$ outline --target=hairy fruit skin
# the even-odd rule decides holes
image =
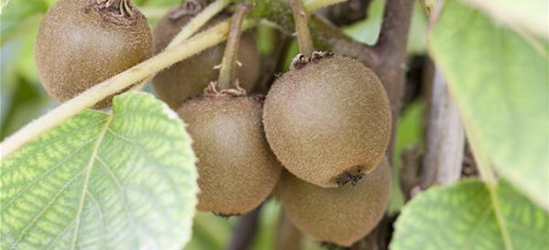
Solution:
[[[276,81],[268,94],[264,108],[264,123],[267,140],[277,157],[287,170],[299,178],[322,187],[337,187],[349,182],[354,183],[364,175],[375,169],[382,159],[389,142],[391,127],[391,112],[388,98],[384,88],[374,72],[354,59],[340,56],[330,56],[307,64],[286,73]]]
[[[282,167],[270,150],[265,139],[261,122],[262,104],[256,97],[235,97],[205,96],[192,99],[184,103],[177,112],[184,122],[188,124],[188,130],[194,141],[193,148],[198,158],[197,168],[199,175],[198,183],[201,191],[198,195],[199,202],[197,208],[202,211],[210,211],[225,215],[235,215],[247,213],[261,204],[271,193],[279,179]]]
[[[49,11],[44,18],[40,26],[37,37],[35,58],[39,77],[44,87],[50,95],[61,102],[65,102],[95,85],[151,57],[153,50],[152,35],[146,19],[130,2],[131,15],[115,16],[119,13],[114,13],[109,10],[99,8],[96,0],[59,0]],[[111,104],[111,96],[94,107],[103,108]]]
[[[153,86],[159,98],[166,102],[173,109],[177,109],[185,101],[190,98],[202,93],[209,83],[216,81],[219,75],[219,69],[214,68],[221,63],[225,48],[226,42],[200,53],[186,60],[182,61],[159,73],[153,80]],[[242,34],[238,56],[238,61],[242,64],[237,71],[237,77],[242,88],[251,91],[260,77],[260,54],[253,33],[247,32]],[[161,52],[191,19],[194,15],[188,15],[175,19],[171,19],[171,12],[163,17],[153,29],[153,33],[155,44],[155,53]],[[228,17],[223,14],[215,17],[207,23],[205,29],[215,25]]]
[[[320,241],[327,242],[346,247],[350,246],[371,232],[381,220],[387,208],[390,199],[391,181],[391,171],[387,160],[385,158],[374,171],[364,177],[363,181],[359,182],[356,186],[348,185],[336,188],[322,188],[299,179],[284,170],[276,192],[281,200],[286,213],[289,218],[296,227]]]

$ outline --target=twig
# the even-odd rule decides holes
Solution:
[[[429,96],[428,116],[426,121],[427,129],[425,141],[425,152],[422,165],[421,178],[421,188],[424,190],[434,184],[438,184],[443,185],[452,183],[456,181],[461,177],[463,158],[465,143],[464,129],[455,102],[449,92],[448,86],[439,69],[436,67],[431,90]]]
[[[393,229],[393,225],[396,220],[396,215],[391,216],[385,215],[383,219],[375,229],[368,235],[359,241],[359,242],[354,243],[350,250],[387,250],[389,244]]]
[[[311,30],[314,40],[318,43],[317,46],[323,47],[327,47],[338,54],[353,57],[360,61],[365,65],[373,69],[377,68],[380,63],[380,59],[378,54],[373,47],[356,41],[346,35],[337,27],[332,24],[324,18],[317,15],[311,15],[310,19],[311,21]]]
[[[244,250],[249,248],[250,244],[254,238],[257,230],[259,217],[262,206],[260,206],[249,213],[241,216],[238,220],[236,227],[233,231],[233,235],[230,241],[225,250]]]
[[[201,52],[226,40],[229,27],[228,21],[219,24],[191,40],[172,49],[168,49],[154,57],[135,66],[95,86],[67,102],[27,125],[10,137],[3,141],[0,147],[0,160],[4,159],[34,139],[56,127],[66,120],[72,117],[86,108],[92,106],[101,100],[113,94],[121,91],[141,80],[145,81],[147,77],[156,74],[161,70],[189,57],[193,55]],[[313,11],[316,9],[306,6],[308,11]],[[221,2],[219,6],[210,7],[213,9],[217,8],[226,2]],[[249,28],[251,23],[244,24]],[[194,22],[204,22],[200,19]]]
[[[281,211],[280,216],[278,223],[275,246],[275,250],[301,250],[303,246],[303,233],[293,225],[293,224],[289,219],[287,215],[284,211]]]
[[[197,15],[188,22],[182,29],[172,40],[168,45],[166,49],[172,48],[177,45],[180,44],[189,38],[197,32],[210,20],[216,15],[218,14],[234,0],[219,0],[210,4]],[[149,76],[149,77],[130,89],[130,91],[140,91],[152,80],[154,76]]]
[[[404,83],[406,68],[407,48],[408,37],[415,0],[387,0],[385,10],[381,32],[375,48],[379,55],[383,60],[379,60],[379,65],[374,66],[374,70],[379,76],[387,91],[390,100],[392,113],[392,127],[393,131],[388,151],[389,159],[393,159],[393,151],[396,129],[400,112],[404,87]]]
[[[402,165],[400,172],[399,180],[400,184],[400,188],[402,192],[404,197],[404,201],[407,202],[420,190],[420,176],[421,156],[419,153],[419,149],[417,145],[412,146],[403,149],[401,153]]]

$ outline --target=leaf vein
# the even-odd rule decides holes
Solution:
[[[80,197],[79,206],[76,215],[76,224],[73,236],[72,244],[70,249],[73,250],[75,249],[78,236],[79,232],[82,213],[84,206],[85,201],[87,196],[85,195],[88,189],[88,185],[92,170],[93,170],[94,162],[97,157],[98,152],[107,130],[113,119],[112,114],[105,123],[104,127],[100,133],[92,151],[90,159],[86,169],[87,170],[82,190]]]

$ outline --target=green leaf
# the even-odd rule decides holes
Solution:
[[[376,43],[381,29],[382,22],[385,3],[385,0],[373,0],[368,7],[368,14],[366,19],[357,22],[349,26],[344,28],[344,32],[356,40],[367,44],[372,45]],[[408,44],[408,52],[412,54],[425,54],[425,37],[427,22],[424,9],[418,1],[415,5],[411,23]]]
[[[490,190],[480,181],[464,181],[450,186],[432,188],[425,192],[421,193],[405,206],[396,224],[395,234],[390,246],[392,250],[444,250],[463,249],[478,250],[526,249],[531,250],[546,249],[549,242],[549,214],[537,207],[525,197],[515,190],[508,183],[500,182],[499,186],[494,190],[495,200],[490,195]],[[496,208],[503,214],[500,218],[505,226],[502,230],[496,216]],[[512,247],[504,245],[503,235],[507,235]]]
[[[512,30],[494,25],[482,12],[473,10],[455,1],[447,1],[440,20],[430,34],[430,51],[436,62],[440,66],[448,81],[452,93],[455,97],[468,132],[476,136],[483,150],[500,173],[535,202],[549,210],[549,104],[547,94],[549,90],[549,64],[547,44],[541,44],[534,40],[527,41],[523,39]]]
[[[11,157],[2,162],[0,179],[1,227],[1,249],[181,249],[189,240],[196,202],[197,184],[197,174],[194,167],[195,157],[191,148],[191,140],[181,121],[174,112],[147,93],[126,93],[114,99],[114,105],[112,115],[90,110],[84,111],[27,146]]]
[[[493,0],[489,1],[483,0],[460,0],[466,2],[470,5],[480,9],[484,11],[496,20],[518,30],[524,30],[549,40],[549,23],[548,19],[549,1],[545,0],[531,0],[527,1],[505,0]]]
[[[423,138],[423,121],[425,109],[425,103],[423,99],[420,99],[408,105],[402,113],[398,123],[393,160],[391,198],[388,210],[388,214],[394,214],[398,212],[404,204],[404,197],[400,185],[400,175],[402,167],[402,153],[405,148],[416,146],[421,149],[423,147],[420,144]]]

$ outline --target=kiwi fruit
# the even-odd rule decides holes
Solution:
[[[391,181],[391,173],[388,161],[384,159],[374,171],[365,176],[363,181],[359,182],[356,186],[348,185],[336,188],[323,188],[301,180],[286,171],[283,173],[277,188],[277,193],[289,218],[296,227],[305,233],[320,241],[334,244],[339,246],[348,247],[368,234],[381,220],[387,208],[390,199]]]
[[[35,57],[39,77],[46,91],[60,102],[64,102],[97,84],[143,61],[152,56],[153,48],[152,35],[146,19],[129,0],[59,0],[46,14],[40,26],[37,37]],[[111,104],[112,96],[94,107],[103,108]]]
[[[294,68],[276,80],[267,96],[264,108],[264,127],[269,145],[286,169],[299,178],[322,187],[337,187],[350,182],[354,184],[366,174],[374,170],[382,159],[389,142],[391,127],[391,117],[390,106],[386,91],[375,73],[355,59],[331,54],[315,52],[311,60],[294,60]]]
[[[198,158],[197,168],[199,175],[198,183],[201,191],[198,195],[198,209],[202,211],[210,211],[223,215],[237,215],[247,213],[261,204],[270,194],[276,185],[280,175],[282,167],[270,150],[265,139],[262,126],[262,102],[261,97],[208,95],[204,95],[186,101],[177,111],[182,120],[188,124],[188,130],[194,141],[193,148]]]
[[[169,105],[172,109],[176,109],[187,99],[203,92],[210,82],[218,80],[219,70],[215,68],[222,61],[226,43],[222,43],[203,52],[193,57],[178,63],[167,69],[159,73],[153,80],[154,89],[158,97]],[[177,9],[172,11],[160,19],[153,31],[155,53],[159,53],[168,46],[171,41],[192,18],[198,14],[199,10],[204,7],[202,1],[192,0],[186,2]],[[240,86],[248,91],[252,90],[260,75],[260,55],[253,32],[245,32],[242,35],[238,52],[238,59],[241,65],[237,71],[239,78]],[[203,30],[215,25],[230,16],[226,13],[222,13],[211,20],[206,24]]]

